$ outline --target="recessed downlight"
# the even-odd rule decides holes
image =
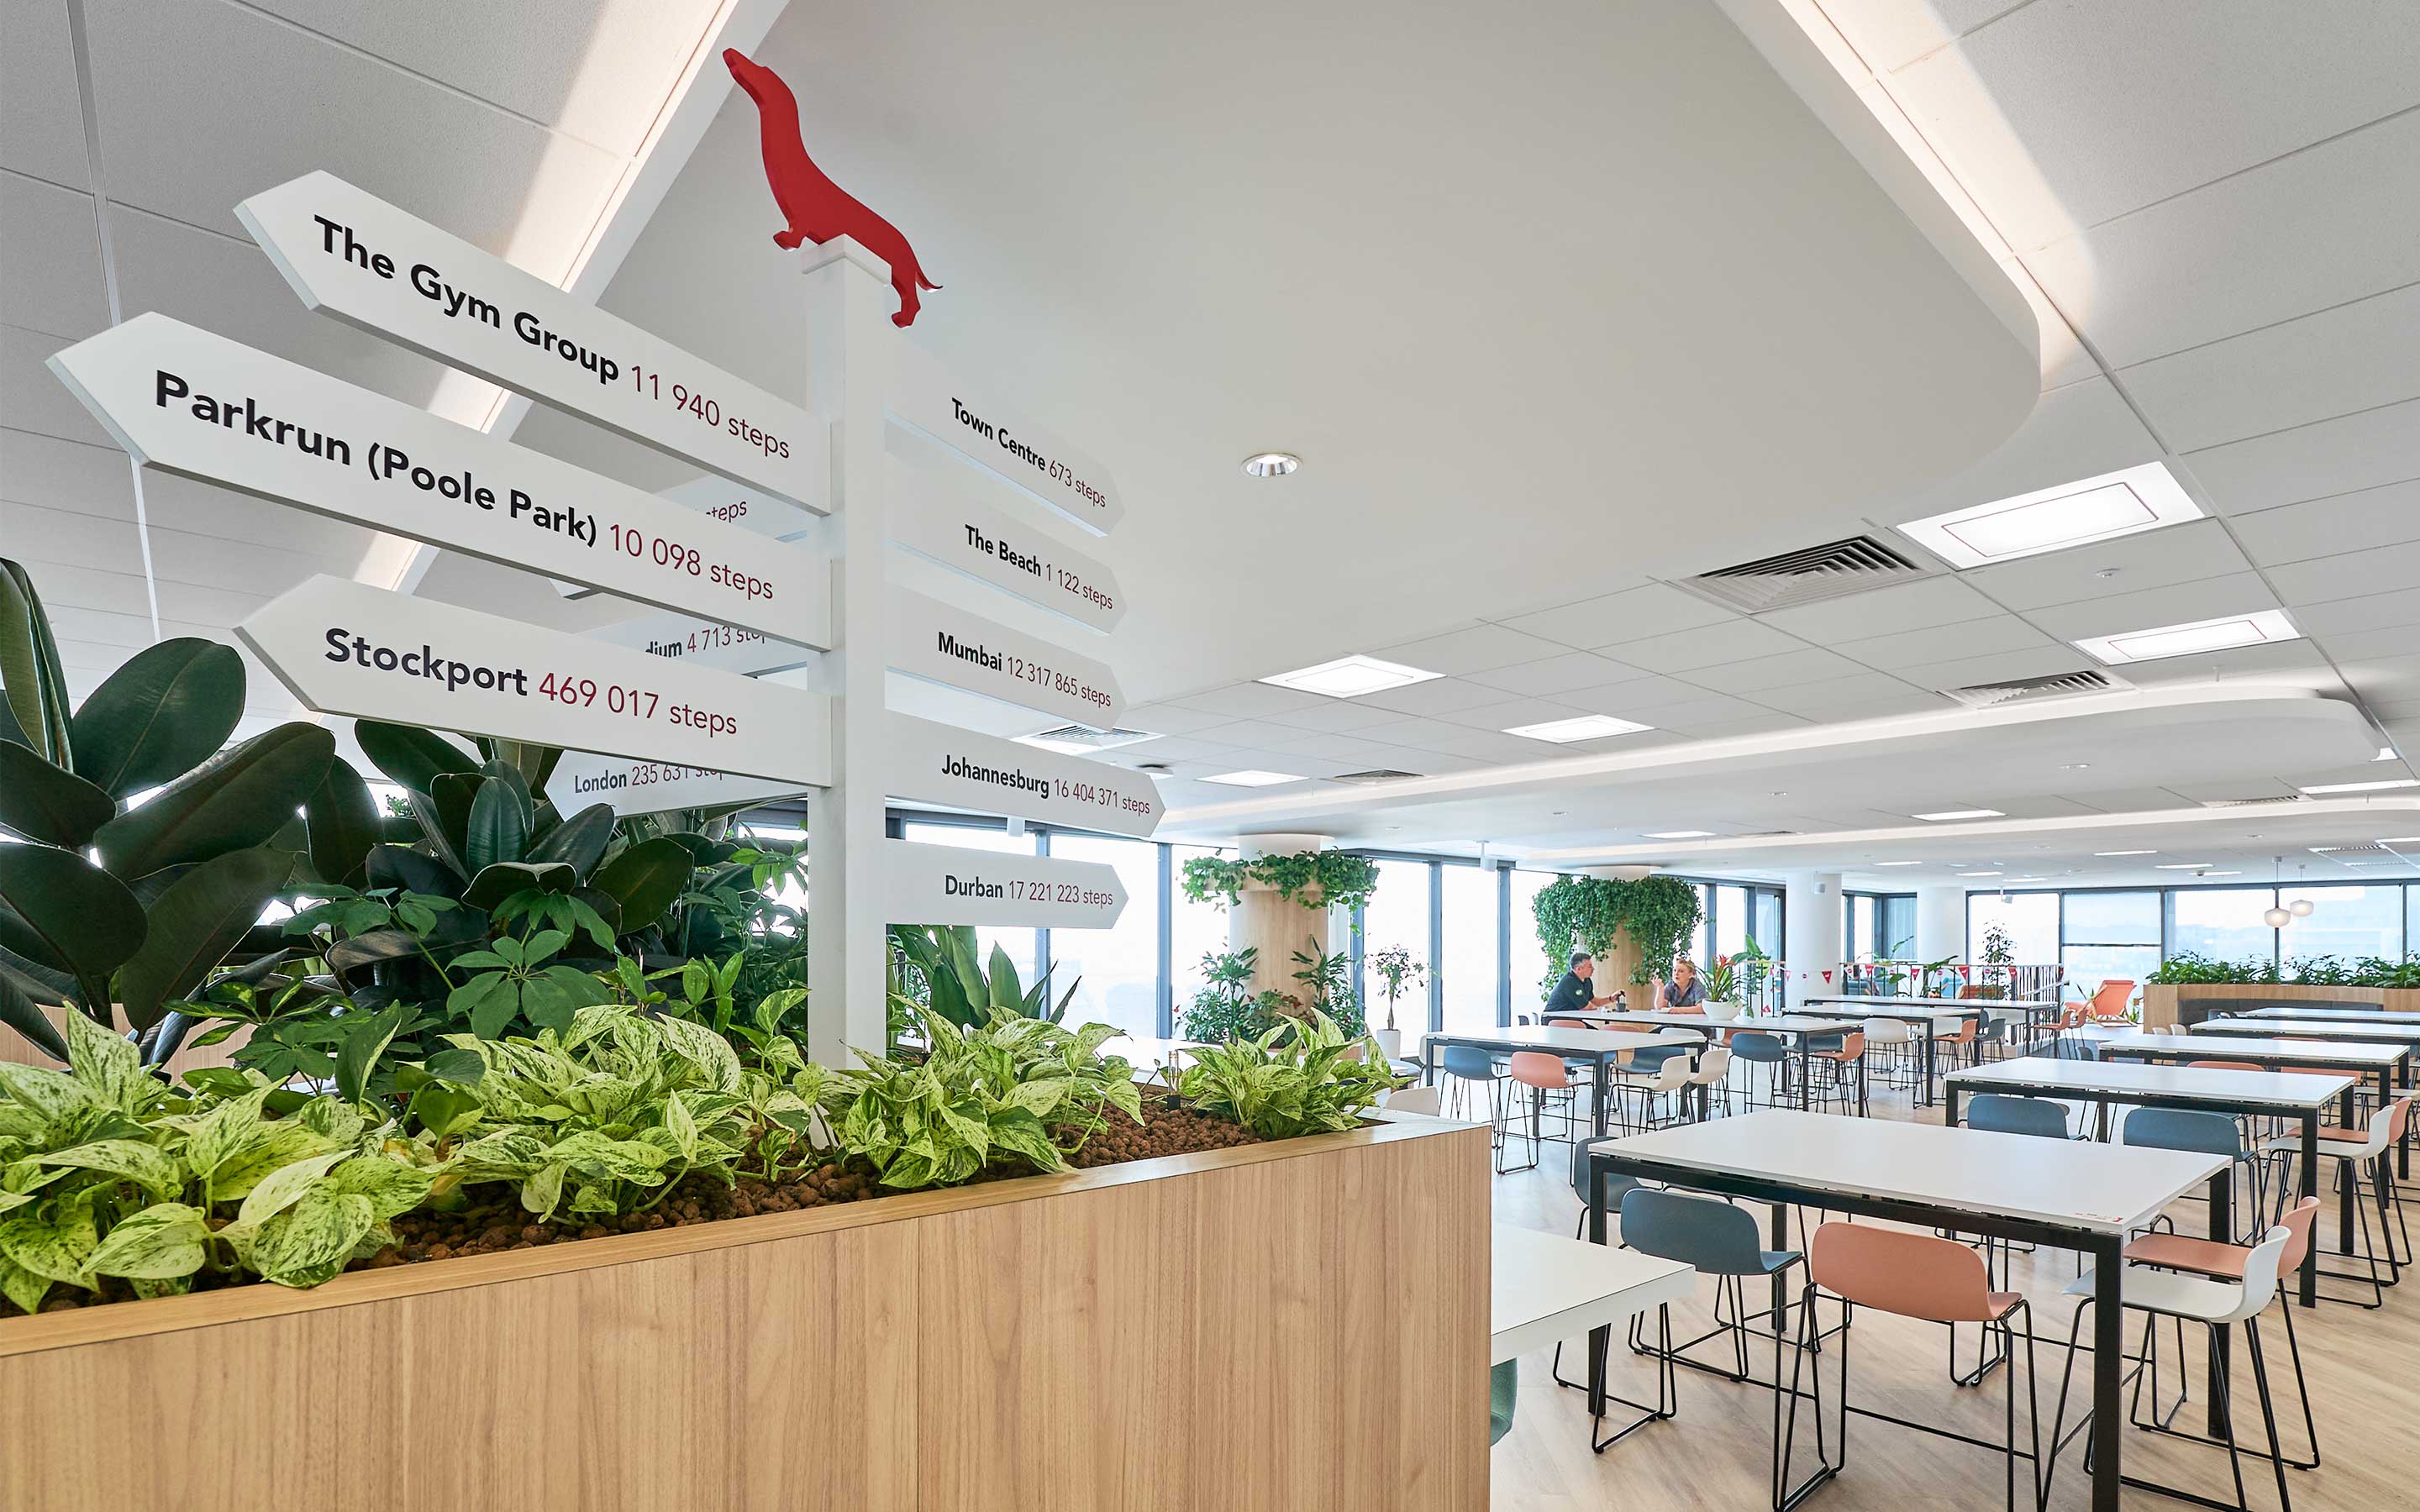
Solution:
[[[1273,451],[1251,455],[1242,462],[1243,470],[1250,476],[1266,479],[1286,476],[1297,471],[1301,464],[1301,458],[1295,454]]]
[[[1357,654],[1316,665],[1261,678],[1263,683],[1336,698],[1352,698],[1436,679],[1443,674]]]
[[[1916,814],[1911,817],[1920,821],[1932,822],[1945,822],[2005,816],[2003,811],[1987,809],[1971,809],[1947,810]]]

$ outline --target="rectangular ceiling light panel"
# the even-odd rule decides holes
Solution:
[[[2123,536],[2204,516],[2161,462],[2152,463],[1901,524],[1897,528],[1961,571]]]
[[[1602,715],[1590,715],[1576,717],[1504,729],[1504,733],[1556,743],[1566,743],[1644,732],[1653,727]]]
[[[1987,809],[1971,809],[1921,813],[1911,816],[1918,820],[1930,822],[1947,822],[2005,816],[2003,811]]]
[[[1259,679],[1264,683],[1335,698],[1352,698],[1435,679],[1442,674],[1357,654],[1321,664]]]
[[[2079,649],[2103,662],[2117,665],[2303,639],[2302,634],[2281,610],[2265,610],[2102,637],[2082,639],[2073,642]]]
[[[2305,795],[2319,795],[2381,791],[2420,787],[2420,779],[2394,779],[2301,786],[2299,791]]]

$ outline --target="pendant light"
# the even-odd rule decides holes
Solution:
[[[2273,904],[2265,911],[2262,917],[2265,924],[2272,929],[2282,929],[2290,923],[2294,916],[2286,908],[2278,906]],[[2282,856],[2273,857],[2273,893],[2282,868]]]
[[[2288,912],[2295,918],[2308,918],[2315,912],[2315,903],[2307,897],[2297,897],[2288,903]],[[2302,887],[2304,867],[2298,863],[2298,890]]]

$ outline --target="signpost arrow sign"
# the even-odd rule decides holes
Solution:
[[[668,660],[745,675],[793,669],[818,661],[821,652],[710,620],[675,612],[659,612],[582,632],[585,638],[636,650]]]
[[[703,615],[786,640],[818,646],[832,644],[829,558],[798,546],[778,544],[632,487],[149,312],[54,355],[48,363],[138,462],[503,563],[582,582],[652,605]]]
[[[256,195],[237,207],[237,215],[306,306],[387,337],[431,357],[824,513],[830,468],[825,428],[803,410],[321,170]]]
[[[911,591],[893,588],[892,592],[892,633],[889,650],[892,667],[900,672],[1103,729],[1109,728],[1125,705],[1112,673],[1105,665]]]
[[[566,816],[600,801],[609,804],[619,816],[756,803],[803,793],[810,784],[748,777],[657,761],[602,756],[584,752],[565,752],[547,783],[546,795]]]
[[[892,796],[1137,837],[1153,834],[1163,808],[1155,785],[1147,775],[891,712],[886,726],[890,758],[887,780]]]
[[[824,518],[753,487],[720,476],[707,475],[660,492],[658,497],[752,532],[785,542],[821,535]],[[553,586],[566,597],[580,598],[593,595],[597,590],[582,584],[559,580]]]
[[[830,702],[821,695],[770,686],[724,672],[675,666],[640,652],[320,575],[267,603],[236,630],[304,705],[320,712],[426,726],[820,786],[830,782]]]
[[[1125,506],[1107,468],[1058,434],[1034,415],[1031,398],[1001,384],[969,384],[952,376],[920,347],[902,344],[891,408],[898,420],[952,449],[966,460],[1007,481],[1090,532],[1106,535],[1124,518]]]
[[[894,544],[936,563],[1103,633],[1111,630],[1126,611],[1123,593],[1108,567],[1001,512],[956,496],[943,473],[893,460],[890,461],[893,496],[886,512],[887,531]]]
[[[1107,864],[1011,855],[889,839],[882,843],[886,923],[1088,929],[1111,928],[1125,905],[1126,896],[1114,869]]]

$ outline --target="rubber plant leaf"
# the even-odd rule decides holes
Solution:
[[[357,770],[340,755],[332,760],[321,780],[303,800],[309,856],[320,881],[357,887],[366,882],[366,863],[370,851],[380,841],[380,819],[377,804]]]
[[[16,562],[0,559],[0,694],[4,694],[15,725],[35,752],[63,768],[72,768],[70,702],[47,616],[27,572]]]
[[[524,857],[533,862],[561,862],[571,866],[578,876],[585,879],[600,862],[614,832],[615,815],[611,806],[597,803],[561,822],[541,838],[535,838]]]
[[[594,886],[616,899],[621,906],[620,929],[632,933],[654,924],[686,889],[694,867],[690,850],[674,839],[659,838],[629,847],[597,871],[591,879]]]
[[[501,862],[519,862],[525,858],[534,814],[526,787],[519,785],[519,772],[508,766],[490,763],[489,774],[478,785],[466,817],[460,856],[474,877],[484,869]],[[512,774],[512,781],[494,774],[500,771]]]
[[[70,973],[84,985],[88,1001],[103,1001],[108,975],[140,949],[147,928],[141,903],[119,879],[93,866],[73,852],[39,845],[0,844],[0,945],[37,963]]]
[[[442,773],[475,773],[479,761],[459,747],[428,730],[368,720],[356,720],[355,738],[365,756],[391,779],[410,791],[422,794],[431,793],[435,778]]]
[[[143,946],[118,969],[115,994],[126,1011],[128,1024],[140,1032],[159,1023],[168,1001],[188,997],[257,922],[266,904],[288,882],[294,862],[288,854],[258,846],[225,854],[184,872],[150,906]]]
[[[244,706],[246,677],[241,659],[232,647],[200,638],[181,637],[161,641],[136,654],[101,685],[73,716],[71,730],[76,773],[120,799],[180,777],[218,751],[234,732]]]
[[[321,726],[294,722],[278,726],[223,752],[168,785],[142,806],[126,811],[101,827],[93,840],[104,866],[118,877],[140,877],[171,865],[205,860],[268,841],[276,834],[322,779],[334,756],[333,734]]]
[[[68,1058],[69,1049],[56,1026],[32,996],[23,990],[15,972],[0,966],[0,1025],[13,1030],[53,1058],[63,1061]]]
[[[0,827],[36,842],[78,850],[89,841],[93,833],[116,815],[117,806],[107,792],[54,764],[23,745],[0,741]]]

